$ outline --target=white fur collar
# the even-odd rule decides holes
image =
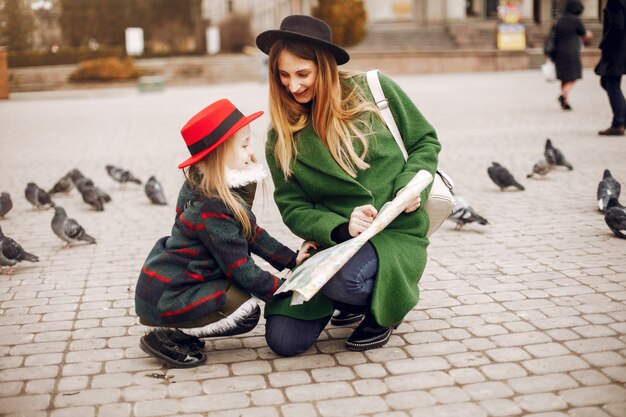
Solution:
[[[256,163],[248,164],[248,168],[244,170],[235,170],[227,168],[225,170],[225,179],[229,188],[237,188],[252,183],[258,183],[262,181],[266,178],[267,174],[263,165]]]

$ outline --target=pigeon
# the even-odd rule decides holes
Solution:
[[[556,166],[565,166],[569,170],[573,170],[573,166],[567,161],[563,154],[559,149],[554,147],[550,139],[549,138],[546,140],[544,153],[545,157],[549,164]]]
[[[11,198],[9,193],[3,191],[0,195],[0,218],[2,218],[11,210],[13,206]]]
[[[44,190],[39,187],[33,182],[29,182],[25,190],[25,196],[28,201],[32,204],[34,208],[38,209],[43,208],[47,205],[54,208],[54,204],[51,199],[48,193]]]
[[[141,180],[133,176],[134,175],[130,172],[121,168],[116,167],[112,165],[106,165],[106,170],[110,177],[116,181],[120,183],[125,184],[131,182],[138,184],[142,184]]]
[[[464,198],[456,194],[454,194],[455,205],[454,206],[452,212],[447,219],[457,223],[455,230],[460,230],[466,224],[470,223],[477,222],[482,225],[487,225],[488,221],[484,218],[477,214]]]
[[[96,210],[94,211],[104,211],[104,200],[101,196],[97,191],[96,187],[92,186],[85,185],[81,190],[80,189],[83,201],[88,204]]]
[[[546,160],[545,158],[542,158],[534,164],[533,168],[531,173],[527,174],[527,178],[531,178],[532,177],[536,174],[542,177],[546,175],[551,171],[552,167]]]
[[[162,185],[156,180],[155,176],[151,176],[146,184],[144,188],[145,193],[152,203],[156,205],[167,205],[167,203],[164,194]]]
[[[11,238],[4,235],[0,228],[0,267],[5,266],[9,267],[7,274],[9,275],[13,273],[13,266],[22,261],[36,262],[40,261],[38,257],[25,251],[16,241]]]
[[[544,156],[546,160],[547,163],[553,166],[557,165],[556,164],[556,157],[553,146],[549,137],[546,141],[544,149]]]
[[[513,176],[507,169],[496,162],[492,162],[492,166],[487,169],[489,176],[497,186],[498,185],[502,191],[509,186],[513,186],[520,190],[524,190],[523,186],[517,182]]]
[[[599,210],[602,212],[606,210],[609,200],[612,197],[619,198],[621,190],[621,185],[611,174],[610,169],[605,169],[603,175],[603,179],[598,183],[597,192],[597,198]]]
[[[54,207],[55,213],[52,220],[51,225],[53,232],[69,246],[74,243],[78,243],[82,241],[89,243],[96,243],[96,239],[87,234],[82,226],[75,220],[68,217],[65,211],[61,206]]]
[[[101,200],[106,203],[111,201],[111,197],[105,192],[95,185],[92,180],[86,177],[78,170],[74,168],[69,174],[72,180],[76,187],[83,196],[83,200],[89,204],[92,199],[91,197],[85,197],[85,193],[87,189],[91,187],[95,189],[95,191]]]
[[[53,187],[47,193],[51,195],[58,193],[67,193],[73,188],[73,183],[69,173],[57,181]]]
[[[615,197],[610,197],[605,213],[605,217],[604,218],[606,223],[615,236],[626,240],[626,207],[622,206]]]

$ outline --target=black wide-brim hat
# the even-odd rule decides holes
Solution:
[[[256,37],[256,44],[259,49],[267,55],[271,48],[278,39],[289,39],[307,42],[312,42],[328,49],[336,59],[337,65],[342,65],[349,61],[350,57],[347,51],[332,42],[332,32],[330,27],[323,21],[314,17],[306,15],[292,15],[284,18],[281,23],[279,30],[270,30],[263,32]]]

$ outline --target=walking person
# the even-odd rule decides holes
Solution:
[[[228,99],[221,99],[208,106],[190,119],[180,132],[192,156],[180,164],[178,168],[186,168],[186,180],[181,189],[176,206],[176,215],[171,234],[158,240],[149,254],[140,272],[135,295],[135,309],[140,321],[151,330],[140,339],[140,349],[173,367],[180,368],[196,367],[207,361],[202,337],[230,336],[248,332],[255,327],[260,317],[260,309],[254,296],[267,302],[284,280],[258,267],[251,256],[251,252],[263,258],[278,270],[295,267],[308,257],[309,242],[305,242],[298,254],[283,245],[258,226],[251,209],[256,186],[267,174],[261,165],[256,164],[251,144],[249,123],[259,117],[263,111],[245,117]]]
[[[606,91],[613,115],[611,126],[605,130],[599,131],[599,135],[610,136],[623,136],[626,119],[626,102],[621,87],[621,79],[626,70],[626,0],[608,0],[603,12],[603,36],[599,46],[601,50],[601,58],[595,69],[595,73],[599,75],[602,88]]]
[[[435,173],[440,145],[434,130],[402,89],[391,79],[381,74],[380,81],[408,152],[406,164],[401,150],[381,118],[368,87],[364,73],[340,71],[338,67],[349,60],[349,53],[332,42],[331,28],[324,22],[311,16],[293,15],[282,20],[280,29],[266,31],[257,36],[256,43],[260,50],[269,55],[269,100],[271,126],[266,145],[266,156],[275,187],[274,197],[284,222],[294,234],[305,240],[317,242],[322,250],[359,235],[369,226],[384,203],[392,199],[420,169]],[[266,303],[266,339],[269,347],[279,355],[290,356],[304,352],[312,346],[329,321],[335,307],[343,313],[332,318],[332,323],[339,326],[361,321],[345,342],[349,350],[361,351],[386,345],[394,329],[418,302],[418,284],[425,267],[429,220],[426,211],[419,204],[428,197],[429,187],[393,222],[364,245],[346,265],[309,301],[299,306],[290,306],[289,298]]]
[[[572,108],[568,99],[570,91],[577,80],[582,78],[581,47],[581,42],[589,42],[592,38],[592,33],[586,30],[580,19],[584,6],[580,0],[568,0],[565,5],[564,12],[562,16],[558,19],[555,25],[555,51],[553,57],[556,69],[557,78],[561,83],[560,87],[561,93],[558,100],[563,110],[571,110]]]

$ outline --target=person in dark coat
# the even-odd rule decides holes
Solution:
[[[626,32],[625,28],[626,16],[626,0],[608,0],[603,13],[603,36],[599,46],[601,50],[601,58],[595,69],[595,73],[601,76],[600,81],[602,87],[607,93],[612,111],[613,117],[611,125],[608,129],[597,132],[601,135],[616,136],[624,136],[624,127],[626,119],[626,101],[621,89],[621,78],[626,70]]]
[[[568,0],[565,6],[564,13],[557,21],[555,27],[555,53],[553,57],[555,64],[557,77],[561,82],[561,94],[558,99],[561,105],[564,110],[571,110],[568,98],[569,92],[577,80],[582,78],[581,50],[581,37],[585,42],[591,39],[591,32],[587,31],[580,20],[580,16],[584,10],[584,6],[580,0]]]

